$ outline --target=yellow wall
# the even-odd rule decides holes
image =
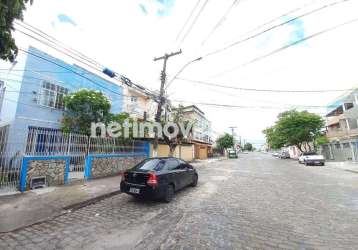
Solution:
[[[186,161],[191,161],[194,159],[193,156],[194,145],[184,145],[180,146],[177,146],[176,148],[173,156],[182,159]],[[158,147],[158,157],[168,157],[169,153],[169,149],[168,145],[163,144],[159,144]],[[151,144],[150,150],[150,154],[152,158],[153,156],[153,144]],[[179,155],[179,150],[181,150],[181,155],[180,153]]]

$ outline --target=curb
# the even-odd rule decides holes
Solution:
[[[114,191],[109,193],[98,196],[82,202],[76,203],[72,205],[67,206],[62,208],[62,210],[70,210],[75,211],[82,208],[93,204],[105,199],[113,196],[116,195],[120,194],[121,192],[119,189],[118,191]]]
[[[82,208],[96,203],[107,198],[120,194],[122,193],[119,189],[118,191],[114,191],[109,193],[97,196],[98,197],[91,198],[82,202],[77,203],[61,208],[62,211],[52,216],[42,220],[26,225],[7,231],[0,231],[0,234],[5,234],[9,233],[16,232],[29,227],[47,222],[53,220],[70,212],[72,212],[78,210]]]

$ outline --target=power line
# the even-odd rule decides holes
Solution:
[[[186,26],[191,18],[194,12],[198,6],[201,0],[198,0],[194,6],[194,7],[190,13],[181,29],[177,35],[175,40],[177,41],[181,34],[184,30]]]
[[[11,69],[11,70],[7,68],[8,69],[2,68],[4,69],[0,69],[0,71],[6,71],[23,72],[32,71],[40,73],[51,73],[58,74],[65,73],[63,74],[70,73],[72,74],[72,72],[64,71],[55,71],[43,70],[39,70],[35,69],[37,70],[21,69]],[[87,72],[83,72],[83,74],[92,74],[94,74],[89,72],[87,73]]]
[[[202,59],[210,56],[224,51],[230,48],[247,41],[257,37],[265,33],[287,24],[305,16],[307,16],[314,13],[332,6],[346,2],[350,0],[343,0],[329,4],[327,4],[321,7],[305,13],[301,15],[297,16],[279,24],[266,29],[265,30],[240,40],[230,44],[220,49],[215,50],[204,55],[200,57]],[[293,10],[279,17],[283,17],[293,12],[304,8],[305,7],[301,7]],[[260,26],[264,26],[267,24],[265,23],[253,30],[253,31],[262,27]],[[173,77],[172,81],[176,80]],[[273,22],[274,20],[270,21],[269,23]],[[178,73],[177,76],[179,75]]]
[[[269,101],[264,99],[248,98],[247,96],[243,95],[239,95],[225,92],[221,91],[214,87],[213,88],[209,87],[206,87],[205,90],[208,90],[216,93],[217,94],[219,93],[224,95],[242,99],[255,102],[262,103],[266,103],[272,105],[272,104],[275,105],[294,106],[301,105],[299,104],[286,103]]]
[[[80,52],[66,45],[55,38],[51,36],[37,28],[29,24],[22,22],[16,22],[16,24],[39,36],[64,49],[70,53],[75,55],[75,56],[85,60],[90,63],[96,66],[90,66],[90,67],[100,71],[103,73],[107,68],[103,65],[92,59],[86,56]],[[118,72],[110,71],[114,74],[110,77],[115,79],[126,85],[135,89],[149,96],[153,99],[156,99],[155,94],[150,90],[138,84],[134,83],[128,78],[123,75],[116,73]],[[83,61],[73,57],[62,51],[60,51],[70,57],[76,59],[76,60],[89,66],[88,63],[84,63]],[[31,37],[49,46],[48,43],[40,39]],[[21,24],[25,24],[32,28],[29,28]],[[96,67],[102,68],[100,70],[95,68]],[[58,51],[56,48],[52,47]]]
[[[7,78],[0,77],[0,80],[13,82],[17,82],[22,84],[33,85],[39,85],[39,83],[34,81],[30,81],[22,80]],[[52,81],[57,82],[63,85],[64,84],[70,85],[74,87],[79,87],[77,86],[76,86],[72,83],[65,83],[52,79],[39,78],[27,76],[23,76],[23,77],[28,78],[30,78],[42,81]],[[138,96],[126,95],[116,92],[117,95],[128,98],[135,97],[137,97]],[[25,93],[25,92],[14,90],[16,91],[11,91],[7,90],[4,92],[12,92]],[[13,89],[15,88],[9,85],[7,86]],[[31,93],[33,93],[32,91]]]
[[[106,87],[101,85],[89,78],[71,69],[64,66],[53,61],[36,54],[28,51],[24,49],[20,48],[19,49],[19,50],[31,55],[48,62],[58,66],[71,72],[91,82],[100,87],[116,94],[120,94],[119,93],[112,90]]]
[[[334,89],[326,90],[328,89],[322,90],[287,90],[271,89],[267,89],[247,88],[231,86],[217,83],[215,83],[209,82],[189,79],[177,77],[177,79],[188,82],[190,82],[205,85],[213,86],[222,88],[233,89],[242,91],[257,92],[262,92],[283,93],[312,93],[333,92],[341,92],[354,90],[356,89]]]
[[[230,6],[226,11],[224,14],[215,25],[213,28],[202,42],[201,45],[203,46],[206,42],[215,32],[222,24],[226,19],[227,15],[229,15],[229,14],[233,8],[233,7],[237,5],[241,0],[234,0],[232,4]]]
[[[209,0],[205,0],[205,1],[198,13],[195,17],[193,21],[187,30],[187,31],[184,35],[179,44],[179,48],[180,47],[188,35],[191,31],[191,30],[195,24],[199,17],[201,15]]]
[[[27,23],[22,21],[22,22],[15,21],[16,24],[22,27],[47,40],[72,53],[88,62],[93,64],[100,68],[104,68],[104,65],[101,64],[93,59],[90,58],[77,50],[76,50],[60,41],[52,36],[37,28]]]
[[[211,78],[215,78],[219,76],[223,75],[236,70],[242,67],[244,67],[261,60],[271,56],[289,48],[315,37],[334,30],[346,25],[351,24],[358,21],[358,18],[351,20],[337,25],[323,30],[298,40],[287,45],[281,47],[275,50],[261,56],[255,58],[247,62],[227,70],[221,72],[210,77]]]
[[[17,28],[16,30],[21,33],[39,42],[44,44],[53,49],[73,59],[78,61],[87,66],[97,71],[102,73],[102,69],[97,68],[90,64],[83,61],[68,53],[54,46],[49,43],[46,42],[31,35]]]
[[[200,105],[211,106],[226,108],[231,108],[250,109],[292,109],[297,108],[316,109],[327,108],[327,106],[322,106],[302,105],[289,105],[280,107],[276,106],[251,106],[239,105],[223,104],[217,103],[199,102],[195,102],[183,100],[174,100],[172,101],[183,103],[187,103]]]
[[[317,2],[317,0],[314,0],[309,3],[305,4],[301,6],[291,10],[283,14],[268,21],[262,24],[261,24],[254,28],[244,33],[243,36],[249,34],[262,28],[268,25],[269,24],[274,23],[276,21],[280,20],[285,17],[289,16],[291,14],[301,10],[307,7],[308,6],[313,4]]]
[[[305,13],[290,19],[286,21],[268,28],[260,32],[255,34],[248,37],[232,43],[222,48],[214,50],[215,51],[210,52],[203,56],[201,57],[205,58],[224,51],[230,48],[242,43],[250,40],[270,31],[271,31],[277,28],[285,25],[301,18],[307,16],[325,9],[334,6],[351,0],[341,0],[336,2],[328,4]]]

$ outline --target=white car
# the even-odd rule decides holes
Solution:
[[[318,155],[317,153],[313,152],[305,152],[299,157],[298,161],[300,164],[311,165],[319,165],[324,166],[325,164],[325,159],[323,155]]]
[[[275,152],[271,155],[274,157],[279,157],[280,154],[277,152]]]

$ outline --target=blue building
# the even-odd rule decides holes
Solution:
[[[27,53],[20,53],[15,64],[9,65],[9,63],[1,62],[0,77],[0,138],[3,134],[0,144],[11,145],[12,149],[6,148],[12,152],[22,151],[28,135],[28,130],[36,128],[46,130],[54,130],[60,128],[64,109],[63,97],[67,94],[84,88],[96,90],[100,91],[110,99],[112,107],[111,112],[116,114],[122,112],[122,86],[112,82],[110,78],[103,74],[97,75],[77,65],[69,64],[34,47],[30,47]]]

